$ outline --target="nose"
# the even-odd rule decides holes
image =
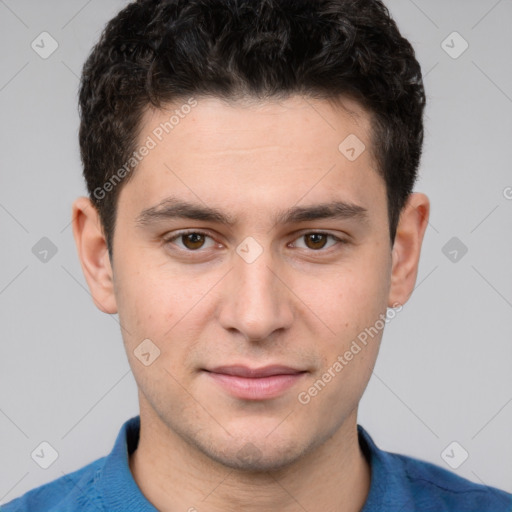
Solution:
[[[286,283],[286,276],[274,262],[269,249],[265,249],[253,262],[248,262],[238,254],[234,254],[232,271],[228,273],[223,299],[219,315],[220,324],[227,330],[237,332],[250,341],[264,341],[277,331],[288,329],[293,323],[293,294],[290,290],[290,283]]]

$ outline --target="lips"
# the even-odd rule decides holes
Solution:
[[[304,378],[307,372],[286,366],[280,365],[274,365],[258,368],[252,368],[241,365],[232,365],[230,366],[220,366],[205,371],[206,376],[214,382],[219,388],[233,397],[244,400],[266,400],[278,397],[282,395]]]
[[[272,365],[260,368],[251,368],[240,365],[236,365],[232,366],[220,366],[207,371],[214,373],[249,378],[259,378],[277,375],[286,375],[302,373],[303,371],[289,367],[280,365]]]

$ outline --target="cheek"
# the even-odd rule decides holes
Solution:
[[[389,287],[389,277],[388,258],[376,247],[374,251],[366,250],[360,256],[331,274],[328,279],[323,279],[318,283],[311,308],[329,328],[324,330],[327,334],[323,341],[322,358],[325,369],[332,367],[338,356],[342,356],[348,351],[347,357],[351,359],[343,372],[347,379],[354,369],[362,377],[372,370],[377,355],[384,324],[382,319],[386,316]]]
[[[137,270],[132,272],[127,264],[124,268],[119,268],[115,286],[115,290],[119,313],[119,318],[124,328],[123,333],[126,342],[129,338],[131,343],[136,343],[140,339],[148,338],[157,340],[177,321],[173,318],[179,314],[175,307],[181,303],[178,299],[179,294],[175,287],[169,286],[166,280],[159,279],[157,272]],[[144,268],[144,265],[134,264],[133,268]]]
[[[145,339],[151,339],[160,349],[160,360],[180,359],[179,355],[195,338],[204,325],[204,319],[209,317],[205,313],[205,308],[209,303],[205,294],[213,285],[209,279],[185,279],[163,267],[150,267],[142,262],[119,269],[119,277],[116,284],[116,295],[120,321],[123,327],[122,331],[125,344],[129,350],[133,350]],[[130,268],[145,269],[131,272]]]
[[[338,336],[345,337],[343,333],[354,335],[360,330],[371,325],[378,319],[379,315],[386,311],[388,288],[388,280],[384,271],[368,265],[347,273],[340,277],[331,280],[325,284],[325,289],[323,293],[323,314],[327,320],[326,322]]]

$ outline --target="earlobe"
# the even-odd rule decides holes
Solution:
[[[421,248],[430,213],[430,203],[428,197],[421,193],[413,193],[409,197],[405,206],[401,213],[392,252],[392,268],[390,288],[388,299],[388,307],[394,307],[405,304],[412,294],[416,282]]]
[[[80,197],[74,201],[72,209],[72,223],[73,233],[79,257],[84,275],[89,287],[95,305],[102,311],[109,314],[117,313],[117,307],[114,293],[113,274],[105,238],[103,233],[99,216],[95,207],[87,197]]]

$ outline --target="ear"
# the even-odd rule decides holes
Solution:
[[[421,193],[411,193],[401,213],[392,252],[392,269],[389,295],[388,300],[388,307],[395,307],[406,303],[413,291],[416,281],[422,242],[428,222],[430,210],[430,203],[428,197]]]
[[[72,225],[74,237],[83,272],[89,287],[95,305],[102,311],[109,314],[117,313],[117,307],[115,299],[113,281],[113,274],[106,242],[98,213],[90,199],[86,197],[80,197],[74,201],[72,208]]]

